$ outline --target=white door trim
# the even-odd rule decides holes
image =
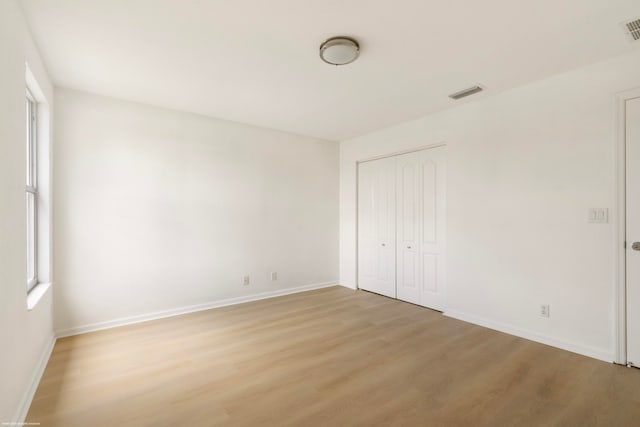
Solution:
[[[409,149],[402,150],[386,154],[364,158],[356,161],[356,165],[366,162],[400,155],[439,147],[448,145],[444,142],[437,143],[421,146]]]
[[[614,261],[615,265],[614,272],[614,362],[620,364],[627,364],[626,298],[626,265],[625,261],[626,217],[626,169],[625,165],[626,159],[625,153],[626,119],[626,101],[632,99],[640,97],[640,87],[621,92],[616,95],[616,113],[615,168],[616,172],[615,187],[615,194],[617,213],[613,218],[614,223]]]

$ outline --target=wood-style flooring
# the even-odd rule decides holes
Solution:
[[[144,426],[380,426],[640,426],[640,370],[613,365],[442,316],[440,313],[366,292],[334,287],[58,339],[26,421],[59,427]]]

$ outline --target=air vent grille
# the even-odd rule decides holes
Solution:
[[[629,37],[634,41],[640,40],[640,19],[638,19],[631,21],[627,22],[624,24],[628,33]]]
[[[477,93],[482,91],[484,89],[480,86],[474,86],[449,95],[449,97],[455,100],[459,100],[460,99]]]

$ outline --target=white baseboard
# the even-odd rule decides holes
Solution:
[[[357,288],[355,284],[356,283],[343,282],[339,282],[338,285],[351,289],[356,290],[354,289],[358,289]]]
[[[27,389],[24,394],[21,400],[17,411],[14,420],[15,425],[21,425],[25,421],[33,399],[47,365],[56,341],[56,337],[52,335],[44,350],[33,374]]]
[[[614,359],[614,355],[611,351],[607,351],[571,342],[564,341],[534,332],[528,330],[522,329],[488,319],[454,310],[446,310],[443,314],[446,316],[502,332],[554,347],[607,362],[611,363]]]
[[[213,301],[205,303],[133,316],[121,318],[103,322],[99,322],[56,331],[56,336],[60,338],[122,326],[154,320],[220,307],[239,304],[254,301],[292,294],[329,287],[338,285],[336,282],[326,282],[324,283],[314,284],[266,292],[234,298]]]

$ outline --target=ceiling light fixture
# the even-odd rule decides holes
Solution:
[[[338,36],[340,37],[332,37],[321,44],[319,50],[320,58],[325,62],[332,65],[345,65],[354,61],[358,58],[360,49],[359,44],[353,38]]]

